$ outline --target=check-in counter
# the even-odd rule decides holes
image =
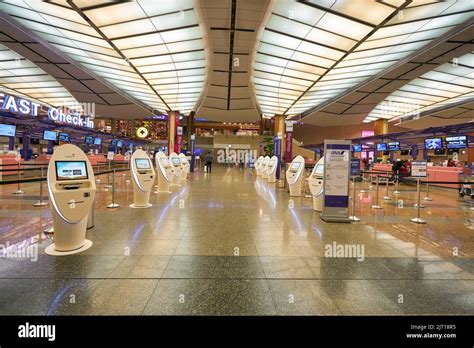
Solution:
[[[461,176],[463,172],[463,168],[459,167],[450,167],[432,166],[428,166],[428,177],[426,180],[432,181],[453,182],[459,182]],[[461,185],[457,184],[430,184],[430,185],[442,187],[452,188],[459,189]],[[425,181],[424,179],[421,181]]]
[[[95,154],[93,155],[87,155],[88,158],[91,164],[91,165],[104,164],[105,161],[106,163],[106,159],[104,154],[100,154],[96,155]]]
[[[9,175],[17,175],[17,169],[18,163],[16,160],[16,156],[14,155],[0,155],[0,165],[1,163],[0,169],[5,170],[12,169],[12,171],[10,171],[0,172],[0,178],[1,180],[2,176]],[[20,169],[22,169],[23,169],[24,160],[22,158],[20,161]],[[20,170],[20,174],[23,175],[23,171],[21,170]]]

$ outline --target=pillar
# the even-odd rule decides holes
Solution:
[[[187,147],[187,151],[191,151],[191,137],[194,133],[194,124],[195,112],[193,111],[192,110],[186,120],[186,131]]]
[[[276,177],[279,181],[280,178],[280,172],[282,157],[284,157],[285,145],[285,121],[286,117],[283,115],[275,115],[274,120],[274,124],[275,146],[274,153],[278,157],[278,161]]]
[[[15,137],[9,137],[8,140],[8,150],[10,151],[14,150],[14,147]]]
[[[23,150],[23,157],[25,161],[26,161],[30,159],[29,152],[29,137],[28,133],[24,131],[22,136]]]
[[[117,134],[117,130],[118,126],[117,128],[118,121],[115,119],[111,119],[111,133],[113,134]]]
[[[168,155],[172,153],[172,152],[176,152],[176,146],[177,128],[179,124],[179,112],[177,111],[169,111],[168,114]]]
[[[388,133],[388,120],[384,119],[379,119],[374,122],[374,135],[383,135]]]

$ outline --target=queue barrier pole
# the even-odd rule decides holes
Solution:
[[[379,210],[383,209],[379,204],[379,179],[380,175],[378,174],[377,173],[376,186],[376,204],[371,206],[372,209],[376,209]]]
[[[110,183],[110,173],[111,172],[107,173],[107,183],[104,187],[107,189],[113,188],[112,187],[112,185]],[[109,159],[108,164],[108,169],[110,172],[111,168],[111,162]]]
[[[44,206],[48,204],[47,203],[43,201],[43,180],[39,181],[40,186],[39,201],[33,204],[33,206],[38,207]],[[43,179],[43,167],[40,168],[41,172],[41,179]]]
[[[362,189],[358,191],[360,192],[358,193],[363,193],[361,194],[368,192],[364,189],[366,182],[366,173],[362,173]]]
[[[382,199],[385,201],[391,200],[391,198],[389,196],[389,178],[390,177],[386,176],[386,190],[385,195]]]
[[[399,190],[399,176],[397,175],[395,179],[396,179],[395,186],[395,191],[392,193],[395,195],[399,195],[402,193]]]
[[[25,193],[22,189],[21,191],[20,184],[20,162],[18,162],[17,174],[18,178],[17,187],[17,191],[13,192],[12,194],[20,195]]]
[[[356,216],[355,213],[356,192],[356,183],[355,176],[354,176],[352,181],[353,185],[352,204],[352,215],[348,218],[353,222],[358,222],[362,220]]]
[[[418,177],[417,182],[417,202],[418,202],[416,206],[417,208],[417,217],[415,218],[410,219],[410,221],[419,224],[426,224],[426,221],[422,219],[421,218],[421,209],[420,211],[421,206],[420,202],[421,196],[420,184],[420,180]]]
[[[116,170],[114,167],[113,171],[112,188],[112,202],[106,206],[108,207],[106,208],[117,208],[121,206],[115,202],[115,176]],[[109,177],[110,179],[110,176]]]
[[[429,196],[429,185],[427,182],[426,187],[426,195],[423,199],[423,201],[430,201],[434,200]]]

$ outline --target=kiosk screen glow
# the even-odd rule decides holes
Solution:
[[[162,158],[161,161],[164,167],[169,167],[169,163],[168,159]]]
[[[175,166],[176,166],[180,165],[180,161],[179,158],[174,157],[173,159],[172,157],[172,161]]]
[[[0,136],[3,136],[14,137],[16,133],[16,126],[12,125],[2,124],[0,124]]]
[[[181,158],[181,162],[182,164],[186,164],[186,158]]]
[[[324,171],[324,165],[320,164],[318,165],[317,166],[315,172],[315,174],[320,174],[322,175]]]
[[[135,159],[136,166],[138,170],[143,169],[150,169],[150,163],[148,159]]]
[[[296,162],[292,164],[290,168],[292,170],[298,170],[300,166],[300,163],[298,162]]]
[[[58,181],[71,180],[84,180],[88,179],[87,167],[85,161],[55,161],[56,171],[56,176]]]

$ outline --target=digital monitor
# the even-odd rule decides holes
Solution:
[[[316,174],[318,174],[323,175],[324,171],[324,166],[323,164],[319,164],[316,166],[315,173]]]
[[[385,156],[389,156],[390,154],[390,152],[388,151],[384,151],[383,154]]]
[[[389,142],[388,145],[388,150],[391,151],[399,151],[400,149],[400,142],[396,141],[398,142]]]
[[[458,152],[458,150],[453,148],[449,148],[451,149],[447,149],[447,154],[449,155],[453,155],[453,154]]]
[[[354,152],[362,152],[362,145],[358,144],[354,145],[352,145],[353,151]]]
[[[58,140],[61,142],[69,142],[70,140],[70,138],[69,133],[61,132],[59,132]]]
[[[430,139],[425,139],[425,149],[434,149],[434,150],[443,148],[442,139],[440,138],[428,138]]]
[[[84,143],[87,144],[91,145],[94,144],[94,138],[91,136],[86,136],[84,139]]]
[[[39,139],[31,138],[30,139],[30,144],[35,145],[36,145],[40,144],[40,140]]]
[[[45,130],[43,134],[43,140],[53,141],[57,141],[57,131]]]
[[[290,167],[291,170],[298,170],[301,164],[300,162],[293,162]]]
[[[57,181],[78,180],[88,180],[88,175],[86,161],[55,161],[56,177]]]
[[[111,142],[110,146],[116,147],[117,145],[117,141],[119,140],[115,139],[112,139]]]
[[[381,143],[376,145],[376,150],[379,151],[386,151],[387,147],[385,143]]]
[[[150,161],[147,159],[135,159],[136,168],[139,170],[142,169],[150,169]]]
[[[169,160],[166,158],[162,158],[160,159],[161,161],[163,166],[165,167],[169,167],[170,165]]]
[[[446,142],[446,147],[449,149],[453,149],[466,148],[467,146],[467,137],[465,136],[450,136],[452,137],[447,137],[445,138]]]
[[[405,156],[410,154],[410,150],[404,149],[406,150],[401,150],[400,155]]]
[[[117,140],[117,142],[116,146],[118,147],[122,147],[122,143],[123,145],[122,140]]]
[[[172,158],[172,163],[176,166],[180,165],[180,161],[179,158],[175,157]]]
[[[101,138],[95,138],[94,143],[94,145],[101,145]]]
[[[445,155],[446,152],[445,149],[435,149],[434,154],[437,155]]]
[[[14,137],[16,133],[16,126],[14,125],[0,124],[0,136],[3,136]]]
[[[182,157],[180,159],[182,164],[184,164],[184,166],[187,162],[186,158]]]

